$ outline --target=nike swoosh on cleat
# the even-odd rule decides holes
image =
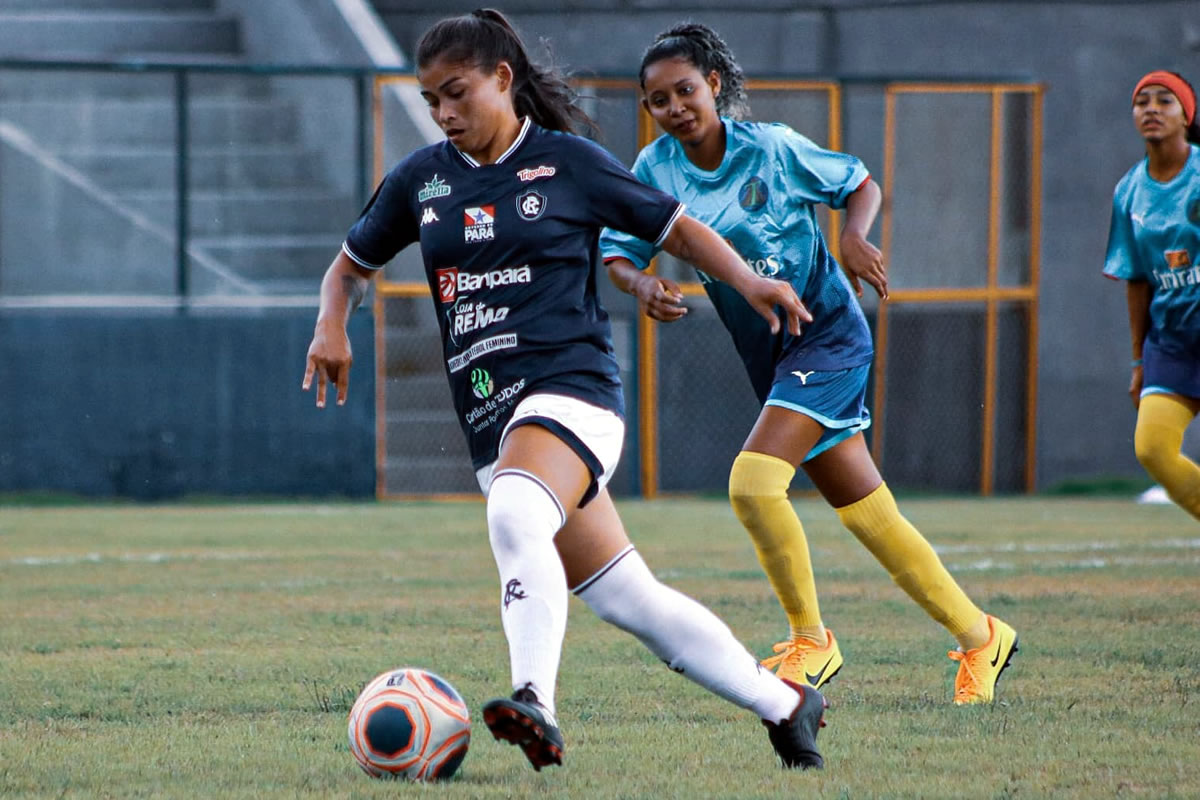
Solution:
[[[826,662],[818,672],[814,675],[806,671],[805,676],[810,684],[815,687],[824,675],[832,660]]]
[[[1003,648],[1003,643],[1001,639],[998,644],[996,653],[994,657],[990,662],[993,667],[997,666],[1000,656],[1001,651]]]

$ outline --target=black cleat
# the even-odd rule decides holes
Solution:
[[[553,719],[532,690],[526,687],[514,692],[511,699],[505,698],[494,699],[485,704],[482,711],[484,721],[496,740],[503,740],[520,747],[535,770],[540,771],[543,766],[562,765],[564,742],[560,731]]]
[[[819,729],[825,726],[824,710],[829,705],[820,692],[810,686],[806,686],[784,679],[784,681],[801,695],[800,701],[790,717],[776,724],[763,719],[771,742],[784,768],[821,769],[825,763],[815,743]]]

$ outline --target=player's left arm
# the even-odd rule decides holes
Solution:
[[[868,241],[866,237],[881,207],[881,189],[873,179],[868,178],[847,198],[846,211],[846,220],[839,239],[841,260],[849,275],[851,284],[860,298],[863,293],[860,280],[864,280],[875,289],[881,299],[888,299],[888,278],[881,251]]]

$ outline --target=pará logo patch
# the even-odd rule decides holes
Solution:
[[[544,213],[547,203],[546,197],[536,191],[531,189],[517,196],[516,201],[517,210],[521,218],[527,221],[532,221],[537,219]]]
[[[1189,201],[1187,207],[1187,216],[1190,222],[1197,225],[1200,225],[1200,196],[1194,196]]]
[[[493,205],[478,206],[464,209],[464,240],[469,243],[474,242],[489,241],[494,239],[494,232],[495,210]]]
[[[418,193],[418,201],[423,203],[430,199],[434,198],[447,196],[451,194],[451,187],[442,180],[435,174],[431,180],[425,183],[424,187]]]
[[[745,182],[739,191],[738,199],[740,207],[749,212],[756,212],[760,210],[766,205],[768,198],[768,188],[766,183],[762,178],[755,176]]]
[[[494,382],[487,370],[480,368],[475,368],[471,370],[470,379],[474,395],[479,399],[486,399],[494,392]]]

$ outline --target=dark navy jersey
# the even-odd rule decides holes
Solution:
[[[408,244],[418,241],[441,327],[445,364],[455,405],[476,469],[497,459],[500,435],[518,402],[535,390],[572,396],[623,415],[623,401],[608,316],[595,293],[600,229],[608,226],[660,245],[683,208],[674,198],[641,183],[606,150],[582,137],[546,130],[526,120],[514,144],[493,164],[481,165],[446,141],[415,151],[389,172],[347,237],[343,249],[352,260],[369,269],[379,269]]]

